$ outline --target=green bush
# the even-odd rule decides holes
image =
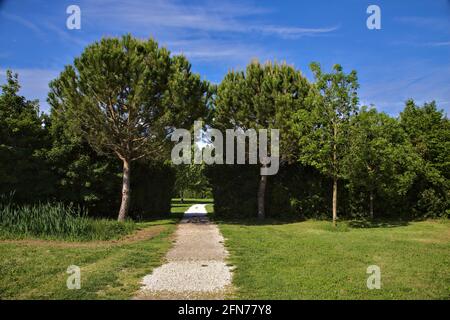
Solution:
[[[425,218],[432,218],[445,216],[446,209],[448,208],[448,204],[443,196],[439,195],[434,189],[430,188],[425,190],[419,194],[419,198],[416,205],[414,209],[416,216],[421,216]]]

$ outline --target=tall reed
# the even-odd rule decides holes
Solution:
[[[50,237],[81,240],[90,240],[94,239],[103,240],[117,238],[130,232],[135,229],[135,224],[131,222],[119,223],[115,221],[103,220],[95,220],[87,217],[87,213],[79,208],[72,205],[65,205],[61,203],[41,203],[30,205],[20,205],[13,203],[11,196],[0,196],[0,228],[2,232],[17,236],[26,235]]]

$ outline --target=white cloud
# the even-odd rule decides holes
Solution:
[[[450,46],[450,41],[445,41],[447,42],[433,42],[427,43],[427,45],[435,47]]]
[[[211,62],[217,62],[225,60],[229,63],[240,64],[249,62],[252,58],[257,58],[261,60],[265,60],[276,54],[269,49],[267,49],[255,44],[254,45],[241,43],[228,40],[197,39],[195,40],[179,40],[163,42],[161,44],[165,46],[174,54],[182,54],[194,61]]]
[[[42,23],[47,29],[53,32],[58,36],[61,41],[66,42],[71,42],[76,45],[83,47],[87,46],[90,42],[81,39],[74,33],[69,33],[65,28],[61,27],[59,27],[55,25],[49,21],[46,21]]]
[[[283,38],[291,39],[295,39],[306,36],[311,36],[323,34],[332,32],[338,30],[339,26],[328,27],[320,28],[308,28],[290,27],[268,26],[259,26],[257,27],[253,27],[253,30],[258,31],[265,34],[274,34],[279,36]]]
[[[340,26],[290,26],[267,24],[263,22],[271,10],[261,6],[235,1],[213,1],[203,0],[195,4],[182,2],[174,0],[156,0],[147,2],[136,0],[125,1],[113,0],[102,0],[94,2],[85,2],[80,4],[84,26],[99,30],[107,30],[106,34],[117,35],[122,34],[123,30],[146,37],[150,35],[156,37],[161,44],[166,44],[173,53],[183,53],[191,59],[207,62],[216,61],[227,62],[232,64],[246,62],[255,57],[266,61],[269,57],[268,53],[275,54],[268,42],[272,37],[284,39],[295,39],[328,34],[338,30]],[[267,37],[262,44],[261,36]]]
[[[429,61],[412,59],[400,65],[393,65],[389,64],[382,68],[378,68],[374,71],[369,69],[361,70],[364,81],[361,86],[360,97],[366,104],[375,103],[376,107],[393,115],[398,114],[404,107],[404,103],[407,99],[411,98],[420,104],[434,100],[437,102],[438,107],[444,109],[448,114],[450,111],[450,105],[449,101],[450,93],[450,87],[442,84],[450,83],[450,65],[446,65],[438,67],[431,67]]]
[[[126,2],[115,0],[105,0],[98,2],[89,2],[81,6],[83,14],[87,17],[95,18],[95,23],[109,23],[113,29],[114,24],[126,24],[127,28],[134,27],[138,29],[151,27],[162,28],[175,28],[208,32],[256,33],[276,35],[282,37],[296,38],[304,36],[311,36],[331,32],[337,30],[339,26],[313,27],[283,26],[266,25],[262,22],[257,23],[251,22],[249,18],[262,18],[270,11],[261,7],[228,2],[219,4],[207,1],[200,5],[184,4],[174,1],[154,1],[144,2],[132,0]]]
[[[19,24],[26,28],[35,34],[40,40],[47,41],[49,40],[48,34],[53,33],[57,35],[61,41],[66,42],[71,42],[77,45],[85,46],[89,43],[80,39],[74,34],[70,34],[66,31],[65,27],[58,27],[49,20],[44,20],[32,21],[23,17],[13,14],[4,12],[0,12],[0,16]]]
[[[419,41],[411,41],[397,40],[390,43],[393,45],[400,46],[404,45],[408,46],[421,47],[443,47],[450,46],[450,41],[433,41],[429,42]]]
[[[450,23],[448,19],[437,18],[433,17],[410,16],[401,16],[399,17],[395,17],[394,20],[401,23],[409,25],[434,29],[441,29],[449,31]]]

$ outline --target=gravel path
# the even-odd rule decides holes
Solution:
[[[190,207],[185,213],[175,233],[176,242],[166,256],[167,263],[153,270],[152,274],[145,276],[142,282],[142,287],[138,299],[222,299],[230,292],[232,275],[230,267],[225,264],[228,253],[223,244],[224,239],[217,226],[209,221],[206,209],[204,204],[197,204]]]

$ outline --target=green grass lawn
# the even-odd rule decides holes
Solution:
[[[349,222],[341,223],[337,229],[331,227],[330,223],[325,221],[283,222],[269,220],[262,223],[247,220],[234,222],[218,221],[220,228],[226,239],[226,245],[231,254],[229,263],[236,267],[233,280],[236,289],[234,297],[246,299],[450,299],[450,223],[446,221],[430,221],[403,223],[385,222],[375,223]],[[119,240],[96,241],[51,240],[44,238],[10,238],[4,237],[0,239],[0,299],[131,299],[139,288],[142,277],[160,265],[173,240],[171,236],[182,213],[194,203],[208,203],[207,210],[213,217],[213,202],[195,199],[183,201],[173,200],[172,214],[164,219],[134,223],[134,232]],[[366,285],[367,276],[366,270],[369,265],[378,265],[381,269],[381,290],[367,290]],[[67,275],[66,271],[69,264],[81,267],[81,290],[68,290],[66,286]]]
[[[237,223],[220,222],[220,228],[226,240],[226,245],[231,254],[229,262],[236,267],[233,282],[237,289],[234,297],[241,299],[450,299],[450,223],[446,221],[430,221],[403,223],[386,223],[372,224],[344,223],[335,231],[327,221],[308,221],[293,223],[274,223],[259,224],[254,221],[241,221]],[[367,290],[366,281],[369,276],[366,272],[368,265],[378,265],[381,269],[381,289]]]
[[[134,237],[120,241],[85,241],[81,242],[65,241],[52,241],[33,238],[14,240],[4,239],[0,241],[0,299],[131,299],[139,288],[143,276],[151,272],[153,268],[161,265],[165,254],[171,246],[171,235],[180,216],[179,212],[184,212],[190,205],[173,205],[172,214],[169,218],[140,223],[136,223],[136,228],[140,229]],[[69,265],[78,265],[81,269],[81,290],[68,290],[66,284],[68,275],[66,271]],[[140,231],[145,238],[139,237]],[[150,240],[149,234],[153,236]]]

